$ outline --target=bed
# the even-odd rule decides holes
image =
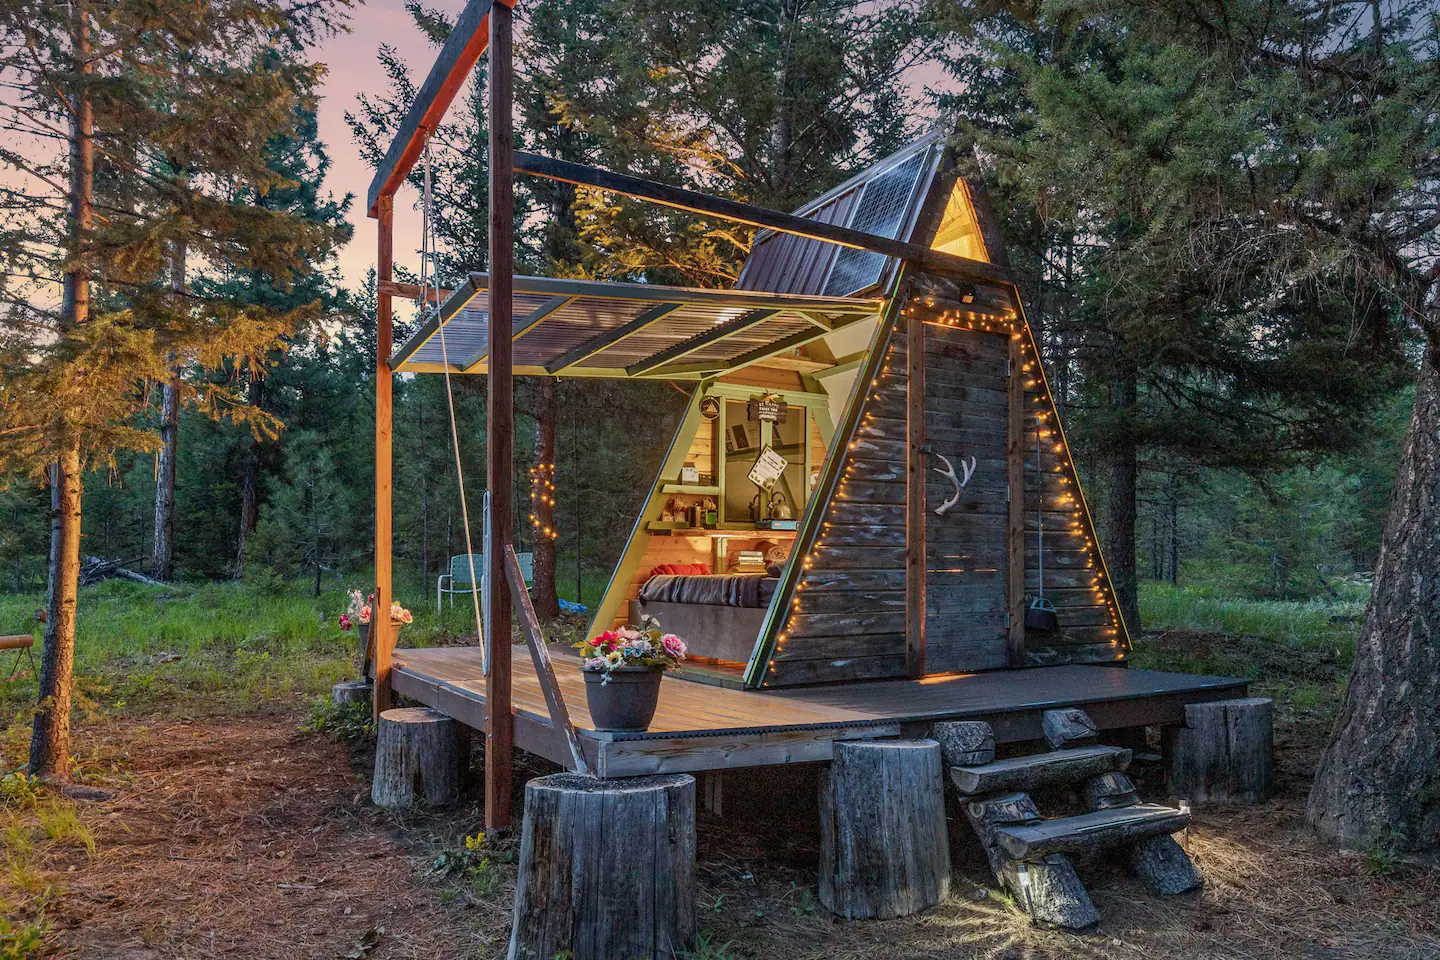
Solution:
[[[727,574],[689,573],[679,574],[656,572],[642,585],[632,613],[635,621],[643,614],[654,617],[665,630],[681,636],[687,643],[692,657],[731,662],[748,661],[768,607],[779,580],[768,572]]]

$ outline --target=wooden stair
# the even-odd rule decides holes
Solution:
[[[998,845],[1015,860],[1038,859],[1054,853],[1085,853],[1101,848],[1117,846],[1154,836],[1174,834],[1188,825],[1191,816],[1174,808],[1153,804],[1139,803],[1132,806],[1104,809],[1078,815],[997,828]]]
[[[1166,806],[1142,802],[1125,772],[1133,758],[1131,749],[1094,744],[1095,724],[1082,710],[1046,710],[1041,725],[1052,752],[995,761],[993,731],[978,721],[937,724],[933,735],[941,744],[954,786],[962,796],[965,816],[979,838],[997,878],[1034,919],[1073,929],[1096,923],[1100,917],[1067,855],[1116,849],[1139,879],[1158,892],[1172,894],[1194,889],[1202,881],[1186,853],[1170,835],[1189,826],[1189,813]],[[1028,793],[1038,787],[1073,784],[1088,813],[1046,819]]]
[[[951,779],[962,795],[976,795],[1004,791],[1027,790],[1050,784],[1073,783],[1106,773],[1128,769],[1132,752],[1126,748],[1106,746],[1092,746],[1058,750],[1050,753],[1025,756],[995,761],[979,765],[950,767]]]

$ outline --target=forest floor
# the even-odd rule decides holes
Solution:
[[[368,804],[369,746],[357,717],[311,708],[311,696],[345,667],[349,645],[339,637],[286,638],[282,626],[192,647],[175,635],[167,643],[187,648],[182,658],[166,659],[163,642],[117,661],[82,656],[86,698],[77,720],[74,797],[38,788],[13,775],[0,780],[0,887],[6,919],[0,926],[0,960],[25,957],[140,958],[483,958],[504,956],[514,878],[513,839],[466,851],[482,820],[476,798],[447,812],[396,816]],[[1146,610],[1160,626],[1137,644],[1137,658],[1149,666],[1197,668],[1234,664],[1277,701],[1278,794],[1262,806],[1200,808],[1186,842],[1207,881],[1202,892],[1174,898],[1153,897],[1111,863],[1079,865],[1103,919],[1096,929],[1075,935],[1034,928],[995,888],[967,831],[954,830],[955,877],[950,900],[919,917],[876,923],[835,923],[814,900],[818,836],[812,769],[772,768],[762,776],[727,776],[725,816],[699,815],[702,958],[966,958],[971,957],[1440,958],[1440,874],[1377,850],[1347,855],[1324,848],[1307,835],[1300,820],[1309,779],[1338,703],[1354,633],[1354,606],[1277,605],[1249,612],[1248,634],[1230,632],[1205,597],[1151,592]],[[9,701],[14,722],[0,737],[5,770],[21,763],[29,730],[17,690]],[[247,695],[209,696],[210,677],[229,673]],[[285,679],[277,675],[302,647],[310,669]],[[1158,795],[1158,771],[1140,770],[1141,793]],[[115,591],[82,599],[82,644],[87,614]],[[517,784],[548,769],[534,760],[516,775]]]

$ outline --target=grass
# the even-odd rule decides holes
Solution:
[[[1275,670],[1301,681],[1297,695],[1315,701],[1331,695],[1328,686],[1335,672],[1347,673],[1354,654],[1364,599],[1287,601],[1224,597],[1205,587],[1177,587],[1167,584],[1148,583],[1141,586],[1140,605],[1146,635],[1137,644],[1133,662],[1138,666],[1185,672],[1223,674],[1257,679]]]
[[[345,585],[328,586],[318,597],[301,584],[179,583],[155,587],[114,580],[80,590],[77,627],[76,666],[79,705],[125,714],[154,710],[241,713],[283,701],[301,700],[326,692],[335,682],[357,675],[359,654],[356,634],[339,631],[336,621],[346,602]],[[398,599],[412,610],[415,622],[403,629],[402,644],[416,648],[475,633],[473,609],[463,596],[437,614],[432,595],[415,586],[397,590]],[[32,616],[44,604],[41,594],[0,596],[0,632],[41,631]],[[0,680],[0,707],[20,708],[34,701],[36,679],[27,669],[10,681]],[[574,628],[562,620],[556,640],[564,640]]]

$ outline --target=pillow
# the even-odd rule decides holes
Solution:
[[[780,563],[773,563],[766,567],[766,574],[768,577],[778,579],[782,574],[784,567],[784,565]]]
[[[647,576],[652,577],[660,575],[707,575],[711,572],[709,566],[703,563],[693,564],[662,564],[654,567]]]

